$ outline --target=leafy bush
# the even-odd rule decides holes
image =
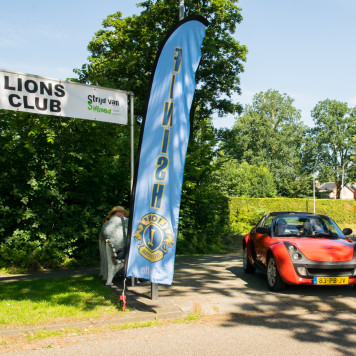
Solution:
[[[28,268],[55,267],[70,259],[74,259],[84,264],[94,264],[98,262],[97,238],[100,227],[105,218],[105,214],[112,206],[120,204],[128,206],[128,199],[130,186],[129,167],[129,128],[124,126],[70,119],[63,119],[1,110],[0,116],[0,267],[21,267]]]

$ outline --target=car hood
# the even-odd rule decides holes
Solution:
[[[292,244],[296,247],[302,252],[304,256],[310,260],[321,261],[347,261],[352,259],[354,254],[354,249],[355,243],[340,239],[334,240],[330,239],[308,238],[293,238],[289,239],[285,239],[283,240]]]

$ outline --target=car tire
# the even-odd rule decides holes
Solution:
[[[285,284],[280,276],[275,260],[273,256],[270,256],[268,260],[267,267],[267,280],[269,288],[272,291],[281,291],[285,289],[286,288],[286,284]]]
[[[254,273],[256,269],[255,268],[250,262],[249,258],[248,257],[248,252],[247,247],[248,246],[244,245],[243,250],[243,268],[246,273]]]

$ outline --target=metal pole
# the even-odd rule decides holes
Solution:
[[[132,192],[133,185],[134,169],[134,96],[132,95],[130,95],[130,123],[131,121],[130,128],[130,140],[131,160],[131,194]]]
[[[158,298],[158,284],[156,283],[151,283],[151,300],[157,300]]]
[[[313,172],[313,212],[315,215],[315,175]]]
[[[343,195],[344,179],[344,163],[342,166],[342,179],[341,188],[340,195],[340,199],[343,199]]]
[[[184,0],[180,0],[179,3],[179,21],[183,20],[184,18]]]
[[[132,193],[133,186],[134,170],[134,95],[130,95],[130,144],[131,164],[131,195]],[[131,286],[135,286],[135,278],[131,276]]]

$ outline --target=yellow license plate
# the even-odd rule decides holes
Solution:
[[[349,283],[349,277],[314,277],[313,282],[313,284],[322,285],[344,285]]]

